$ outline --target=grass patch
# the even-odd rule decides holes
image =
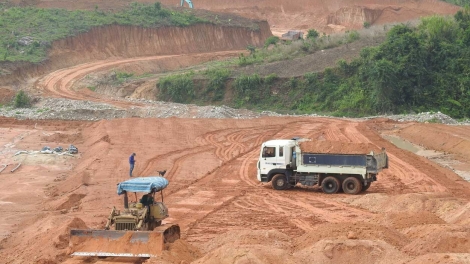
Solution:
[[[102,11],[95,9],[94,11],[82,10],[77,10],[71,11],[63,9],[46,9],[30,7],[8,7],[4,4],[0,4],[0,61],[9,61],[13,62],[18,61],[39,62],[45,59],[47,50],[51,46],[52,41],[89,31],[93,27],[115,24],[148,27],[173,26],[188,26],[196,23],[209,22],[207,20],[200,18],[189,12],[182,12],[163,8],[159,2],[152,4],[131,3],[126,9],[115,13]]]

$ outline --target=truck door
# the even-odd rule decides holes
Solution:
[[[272,169],[276,168],[277,160],[276,154],[277,152],[276,146],[264,146],[262,150],[261,157],[259,161],[258,171],[260,175],[265,175]]]

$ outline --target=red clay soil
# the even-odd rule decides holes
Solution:
[[[0,104],[7,104],[11,103],[15,95],[15,91],[11,89],[2,87],[0,87]]]
[[[327,153],[350,154],[368,154],[372,151],[378,153],[382,150],[375,145],[367,143],[346,143],[334,141],[322,141],[316,140],[314,141],[306,141],[300,143],[300,147],[303,152],[318,153]]]
[[[128,178],[128,155],[137,152],[134,174],[138,176],[152,176],[165,169],[170,185],[165,191],[165,200],[170,216],[166,221],[179,224],[182,232],[180,240],[167,246],[159,258],[149,259],[148,263],[402,263],[410,261],[414,263],[469,263],[470,185],[451,170],[410,152],[398,148],[380,136],[385,132],[396,129],[400,136],[427,147],[456,155],[460,161],[470,163],[467,151],[469,127],[441,126],[430,124],[400,123],[384,119],[364,122],[324,118],[275,117],[243,120],[223,119],[137,119],[103,120],[98,122],[28,121],[0,118],[0,164],[8,165],[0,174],[0,237],[0,255],[3,263],[118,263],[139,261],[118,259],[70,258],[69,236],[70,228],[102,229],[113,206],[122,209],[122,198],[116,194],[116,184]],[[367,191],[359,195],[323,194],[320,188],[296,188],[286,191],[274,191],[270,183],[260,183],[256,178],[256,166],[261,142],[273,139],[291,138],[295,136],[310,138],[315,142],[326,142],[341,149],[361,153],[385,147],[389,156],[389,169],[383,171]],[[197,8],[215,9],[268,19],[276,29],[309,28],[320,25],[328,29],[328,21],[336,21],[338,27],[356,27],[365,18],[377,21],[408,19],[431,13],[452,14],[457,7],[434,1],[372,1],[290,1],[236,1],[220,0],[215,7],[213,1],[194,2]],[[89,93],[81,93],[72,89],[73,82],[91,72],[138,61],[154,60],[158,62],[163,57],[115,58],[99,61],[94,56],[83,55],[85,61],[65,62],[67,67],[80,63],[84,64],[61,70],[39,79],[35,88],[43,89],[44,95],[107,102],[111,100]],[[45,146],[54,147],[76,145],[80,153],[74,157],[38,154],[22,154],[14,156],[20,150],[39,150]],[[35,1],[35,5],[73,8],[82,7],[94,8],[97,2],[77,1]],[[107,1],[98,5],[123,6],[127,1]],[[177,5],[179,1],[164,0],[166,4]],[[116,102],[118,106],[127,107],[131,104]],[[80,48],[78,39],[71,47]],[[49,69],[61,69],[64,65],[57,65]],[[327,151],[331,148],[323,146],[320,150]],[[18,170],[10,171],[19,164]]]
[[[379,1],[375,0],[331,0],[327,1],[313,0],[298,0],[294,1],[278,0],[239,0],[235,1],[229,0],[214,1],[210,0],[196,0],[192,2],[196,8],[220,12],[234,13],[248,18],[263,19],[268,21],[274,34],[280,35],[291,29],[301,30],[316,29],[321,32],[331,33],[331,32],[362,28],[364,23],[379,24],[398,22],[403,22],[435,14],[451,15],[457,11],[458,7],[441,1],[431,0],[402,1],[398,0]],[[114,10],[122,8],[132,2],[131,0],[98,2],[94,1],[48,0],[30,1],[30,5],[49,8],[56,7],[70,9],[94,9],[96,5],[100,10]],[[180,0],[160,0],[165,6],[176,7],[180,5]],[[150,0],[142,0],[138,2],[155,2]],[[28,2],[22,1],[23,5]],[[12,2],[21,2],[17,0]]]
[[[113,206],[122,208],[122,197],[116,195],[116,183],[128,179],[128,154],[137,152],[135,176],[151,176],[166,168],[170,185],[165,191],[165,202],[169,209],[170,218],[166,221],[180,224],[182,240],[168,246],[162,255],[147,263],[234,263],[238,261],[261,263],[311,263],[310,255],[319,263],[336,263],[348,260],[357,263],[399,263],[426,258],[430,254],[449,254],[448,258],[437,256],[443,260],[460,260],[460,264],[470,261],[469,224],[462,216],[470,214],[470,183],[462,180],[452,171],[414,154],[396,147],[381,137],[380,127],[393,126],[393,122],[387,120],[362,122],[322,118],[293,118],[282,117],[246,120],[214,119],[127,119],[95,122],[23,121],[2,118],[0,124],[0,164],[23,162],[20,168],[12,174],[8,169],[2,172],[0,203],[1,221],[0,233],[4,238],[0,254],[6,263],[81,263],[88,260],[97,263],[122,263],[122,259],[99,260],[68,257],[68,233],[71,227],[102,229]],[[271,139],[290,138],[294,136],[341,143],[345,147],[368,145],[386,147],[390,160],[390,168],[383,171],[367,191],[361,195],[323,194],[319,188],[297,188],[287,191],[274,191],[270,184],[262,184],[256,180],[256,165],[260,143]],[[17,150],[36,150],[45,145],[68,144],[72,140],[81,154],[61,160],[52,155],[20,155],[12,157]],[[407,127],[433,127],[433,124],[411,124]],[[461,128],[448,126],[449,131]],[[443,137],[431,139],[438,142]]]

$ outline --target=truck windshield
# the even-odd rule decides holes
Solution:
[[[263,156],[263,158],[270,157],[275,157],[275,147],[264,147],[263,150],[262,158]]]

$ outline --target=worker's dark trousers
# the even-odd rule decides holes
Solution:
[[[132,173],[134,168],[134,164],[130,164],[130,171],[129,176],[132,177]]]

